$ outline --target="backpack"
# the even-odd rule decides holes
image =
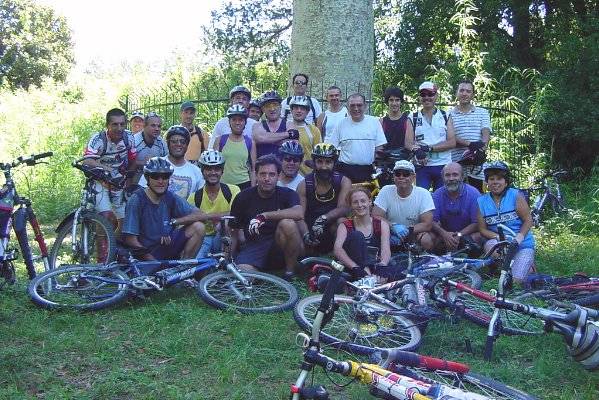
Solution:
[[[199,126],[195,125],[192,127],[194,128],[194,132],[192,134],[190,131],[191,136],[189,137],[194,137],[192,136],[197,135],[200,143],[200,154],[206,150],[207,150],[204,145],[203,138],[203,132]]]
[[[317,117],[315,113],[315,109],[311,97],[306,95],[305,97],[307,98],[310,104],[311,111],[313,115],[314,123],[315,125]],[[289,103],[291,100],[292,96],[288,96],[286,100],[288,108],[285,111],[285,113],[283,119],[286,120],[291,111],[291,109]]]
[[[232,194],[231,190],[227,184],[221,183],[220,184],[220,189],[227,203],[231,203]],[[195,193],[194,198],[194,203],[197,208],[200,209],[203,197],[203,192],[204,194],[203,188],[201,188]]]
[[[226,143],[228,138],[229,138],[230,134],[220,135],[219,147],[219,151],[223,151],[222,150]],[[244,135],[242,135],[244,139],[248,152],[248,158],[249,158],[252,146],[252,139]]]
[[[108,145],[108,141],[107,132],[103,130],[100,135],[103,145],[102,149],[101,154],[98,155],[102,156],[105,155],[107,150]],[[129,131],[124,131],[122,139],[125,145],[126,150],[128,151],[132,148],[129,142]]]
[[[381,233],[381,222],[380,218],[372,216],[373,222],[372,220],[373,228],[373,235],[378,236],[380,237]],[[346,228],[348,233],[352,232],[355,229],[353,224],[353,220],[351,219],[347,219],[342,223],[344,224]]]
[[[413,113],[412,123],[415,131],[415,121],[419,120],[418,119],[418,111]],[[448,118],[446,113],[444,110],[438,109],[441,113],[444,119],[445,123],[446,126],[448,122]]]

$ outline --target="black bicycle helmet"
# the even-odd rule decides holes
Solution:
[[[268,102],[274,101],[281,105],[282,101],[282,98],[277,92],[273,90],[274,91],[268,91],[263,94],[261,98],[262,99],[261,104],[263,106]]]
[[[338,151],[334,145],[327,143],[317,143],[314,147],[311,155],[312,159],[319,158],[331,158],[337,161],[338,155]]]
[[[173,165],[164,158],[156,157],[152,157],[145,164],[143,169],[144,175],[167,174],[171,175],[174,173],[174,169]]]
[[[494,172],[500,171],[504,171],[505,175],[505,178],[509,185],[511,181],[511,175],[510,170],[508,166],[505,162],[501,161],[494,161],[492,162],[488,162],[483,164],[483,170],[485,181],[488,181],[489,175]]]
[[[167,143],[171,137],[176,135],[183,136],[189,144],[190,138],[190,134],[189,130],[185,127],[181,125],[173,125],[175,126],[171,126],[167,131],[166,136]]]
[[[237,93],[242,93],[246,94],[251,100],[251,93],[249,89],[241,85],[237,85],[239,86],[235,86],[230,90],[229,95],[229,99],[230,99]]]
[[[256,98],[258,99],[252,99],[249,104],[249,107],[254,107],[261,108],[262,104],[262,99],[260,98]]]
[[[281,156],[285,154],[297,157],[303,158],[304,154],[303,149],[300,144],[296,141],[295,141],[290,140],[288,141],[283,142],[279,148],[279,153]]]

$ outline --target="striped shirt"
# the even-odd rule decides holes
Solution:
[[[462,112],[455,106],[449,113],[453,121],[456,137],[469,142],[482,140],[482,129],[487,128],[492,132],[489,113],[485,108],[473,106],[469,112]],[[465,167],[465,171],[466,175],[480,179],[484,178],[481,167],[472,166],[470,167]],[[467,147],[456,147],[452,152],[452,161],[458,161],[462,156]]]

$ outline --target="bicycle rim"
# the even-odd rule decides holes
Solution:
[[[54,269],[38,276],[32,280],[28,288],[28,292],[33,302],[42,307],[50,309],[63,308],[70,308],[84,310],[96,310],[110,306],[122,300],[127,294],[128,284],[128,278],[122,271],[111,269],[76,266],[77,267]]]
[[[378,349],[398,348],[404,350],[413,350],[418,347],[422,339],[420,330],[413,321],[398,313],[390,310],[385,306],[372,302],[358,303],[352,298],[347,296],[335,295],[335,302],[338,306],[331,320],[321,331],[320,337],[322,341],[335,347],[359,354],[370,354]],[[315,295],[303,299],[298,302],[294,310],[294,318],[300,327],[307,331],[311,330],[315,315],[323,295]]]
[[[197,287],[199,296],[208,304],[219,309],[233,309],[243,313],[268,313],[284,311],[292,308],[297,301],[298,295],[295,287],[281,278],[268,274],[256,272],[239,272],[243,277],[248,280],[249,284],[245,285],[234,276],[231,272],[220,271],[208,275],[201,279]]]

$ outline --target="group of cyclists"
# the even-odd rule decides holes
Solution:
[[[399,87],[389,87],[383,94],[388,113],[380,118],[366,114],[366,98],[358,93],[348,96],[344,106],[339,88],[333,85],[326,90],[328,109],[324,110],[318,100],[306,94],[309,76],[298,73],[292,77],[293,94],[286,98],[272,90],[255,99],[245,86],[235,86],[229,93],[230,105],[224,117],[217,122],[211,134],[196,125],[197,107],[189,100],[180,105],[180,124],[170,127],[162,139],[162,119],[156,112],[131,114],[129,132],[125,112],[114,108],[106,114],[106,129],[92,136],[86,149],[87,163],[128,177],[130,198],[120,189],[97,182],[96,210],[110,219],[133,256],[141,260],[202,257],[220,248],[219,219],[226,214],[235,217],[231,226],[232,249],[237,265],[244,270],[269,270],[284,267],[283,278],[294,278],[298,259],[307,254],[334,254],[356,279],[368,274],[393,274],[395,266],[389,265],[392,249],[403,244],[411,231],[417,244],[427,251],[442,253],[458,249],[467,240],[489,248],[498,240],[498,223],[513,229],[520,247],[512,267],[515,280],[523,280],[534,267],[534,239],[531,232],[532,220],[526,199],[512,185],[512,172],[503,161],[484,162],[492,130],[488,111],[474,104],[475,88],[471,81],[461,81],[456,88],[456,105],[446,112],[437,107],[438,87],[428,80],[418,87],[420,108],[412,113],[400,111],[405,96]],[[371,181],[374,163],[390,151],[399,151],[404,155],[391,166],[392,180],[375,196],[362,183]],[[485,181],[489,192],[482,194]]]

